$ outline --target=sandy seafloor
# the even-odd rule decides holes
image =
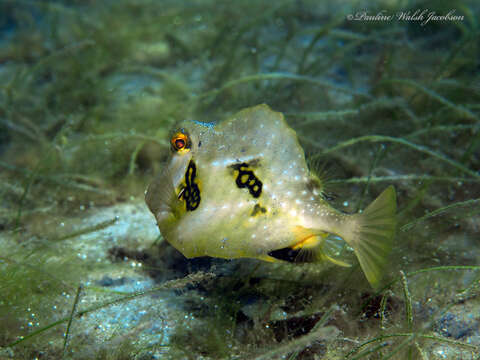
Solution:
[[[435,2],[391,1],[330,3],[325,1],[147,1],[56,1],[0,0],[0,359],[480,359],[480,173],[480,44],[479,5],[474,1]],[[283,113],[296,132],[314,171],[330,181],[325,190],[333,207],[349,213],[362,209],[391,183],[397,191],[398,229],[382,288],[374,291],[367,282],[348,247],[341,258],[353,264],[352,269],[326,264],[271,264],[249,259],[229,260],[203,258],[187,260],[163,239],[144,201],[144,190],[163,166],[169,151],[169,130],[175,122],[187,119],[218,122],[239,110],[262,102]],[[444,18],[398,20],[399,14],[420,14],[424,11]]]

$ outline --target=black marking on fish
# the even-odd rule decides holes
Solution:
[[[322,191],[322,184],[319,179],[311,178],[310,178],[306,184],[307,189],[311,192],[315,191],[316,190],[320,192]]]
[[[268,255],[279,260],[281,260],[293,263],[294,262],[298,262],[298,258],[297,257],[300,252],[300,248],[295,250],[291,248],[287,247],[288,248],[285,248],[274,250],[268,253]]]
[[[200,191],[198,185],[195,181],[196,175],[196,166],[193,160],[190,160],[185,175],[185,187],[182,192],[179,196],[185,201],[186,205],[186,211],[193,211],[198,208],[201,200]]]
[[[258,198],[261,195],[263,183],[257,178],[252,170],[250,170],[249,164],[245,163],[239,163],[229,166],[238,172],[236,179],[236,183],[237,187],[242,188],[248,188],[249,192],[254,198]],[[254,163],[256,164],[259,162],[257,161]]]
[[[250,216],[255,216],[260,213],[264,214],[265,213],[267,212],[267,209],[258,204],[255,204],[255,205],[252,212]]]
[[[185,187],[182,186],[179,192],[177,197],[178,199],[182,199],[184,191],[185,191]]]

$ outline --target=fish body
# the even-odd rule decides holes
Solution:
[[[340,265],[346,264],[327,256],[323,249],[326,238],[330,235],[341,237],[353,248],[370,283],[376,286],[381,276],[395,231],[395,192],[392,186],[388,188],[361,214],[348,215],[334,209],[322,196],[322,181],[308,169],[303,150],[298,141],[295,131],[289,127],[281,113],[272,111],[267,105],[259,105],[241,111],[219,124],[205,123],[187,120],[180,123],[171,138],[172,154],[163,172],[150,186],[146,194],[146,202],[156,218],[160,230],[164,238],[187,257],[209,256],[223,258],[256,258],[268,261],[278,261],[273,254],[282,249],[303,250],[312,260],[329,260]]]

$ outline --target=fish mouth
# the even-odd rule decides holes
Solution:
[[[161,180],[156,180],[151,183],[146,192],[145,197],[145,201],[149,209],[154,215],[159,223],[172,213],[173,213],[172,208],[169,204],[170,204],[170,200],[175,194],[165,189]]]
[[[183,156],[179,158],[172,158],[157,178],[151,183],[146,192],[145,197],[146,203],[150,210],[155,216],[159,224],[164,222],[173,220],[179,216],[179,210],[182,204],[182,197],[185,190],[182,185],[182,181],[185,175],[188,163],[188,156]]]

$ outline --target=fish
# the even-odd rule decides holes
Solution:
[[[341,266],[351,266],[329,252],[329,238],[340,238],[353,250],[367,281],[376,288],[384,274],[396,229],[396,195],[394,187],[390,185],[362,212],[347,214],[332,207],[324,191],[324,181],[308,167],[304,151],[300,144],[296,133],[287,123],[282,113],[274,111],[265,103],[245,109],[218,123],[195,120],[182,120],[172,132],[170,138],[170,155],[163,170],[150,184],[145,195],[146,204],[155,217],[162,236],[187,258],[206,256],[229,259],[240,258],[253,258],[271,262],[303,260],[307,262],[328,261]]]

